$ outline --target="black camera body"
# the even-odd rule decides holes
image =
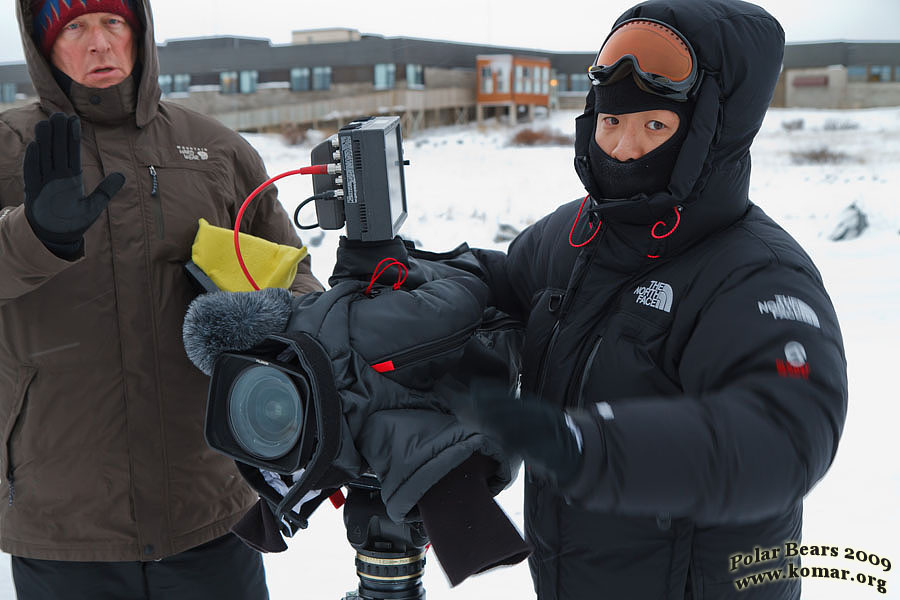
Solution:
[[[314,147],[311,153],[311,164],[337,164],[341,167],[335,175],[313,175],[313,187],[317,196],[334,194],[333,198],[317,198],[315,202],[319,228],[335,231],[346,226],[346,234],[349,240],[368,242],[391,240],[396,236],[407,216],[404,167],[408,162],[404,160],[399,117],[369,117],[353,121],[340,129],[338,134]]]
[[[316,408],[310,400],[312,396],[309,371],[262,354],[224,353],[217,361],[212,375],[206,419],[205,432],[208,445],[241,463],[285,475],[295,473],[309,464],[316,445]],[[394,239],[407,216],[404,168],[408,163],[403,156],[400,120],[397,116],[359,118],[342,127],[336,135],[314,147],[311,153],[311,163],[318,165],[335,165],[330,174],[313,175],[318,226],[323,229],[336,230],[345,227],[348,240],[376,243]]]
[[[328,174],[314,175],[316,211],[321,229],[345,229],[329,291],[294,297],[288,290],[272,288],[248,293],[212,293],[194,300],[185,320],[186,351],[195,364],[211,375],[205,427],[207,445],[236,461],[239,472],[260,495],[265,512],[255,513],[289,537],[307,525],[307,518],[324,498],[345,485],[351,490],[345,512],[348,539],[356,549],[360,591],[351,597],[367,600],[421,600],[424,596],[421,580],[428,537],[416,506],[423,493],[476,453],[493,460],[490,489],[495,494],[512,480],[513,464],[488,437],[470,434],[446,408],[457,390],[481,377],[516,382],[521,328],[486,304],[489,296],[480,263],[465,244],[442,255],[417,250],[396,235],[407,215],[400,123],[398,117],[372,117],[352,122],[312,150],[312,163],[329,165]],[[376,287],[380,266],[387,258],[403,268],[403,281]],[[411,409],[416,419],[415,427],[406,426]]]

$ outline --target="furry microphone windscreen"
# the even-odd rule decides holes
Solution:
[[[188,308],[183,325],[183,339],[187,356],[204,373],[211,375],[216,360],[221,353],[228,351],[245,351],[261,343],[267,336],[283,332],[291,315],[292,294],[288,290],[279,288],[269,288],[258,291],[248,292],[215,292],[202,295],[195,299]]]

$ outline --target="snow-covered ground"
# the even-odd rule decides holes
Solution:
[[[900,597],[900,575],[882,568],[842,557],[845,548],[900,562],[900,446],[897,372],[900,335],[900,112],[899,108],[853,111],[771,110],[753,147],[751,197],[800,241],[820,268],[842,324],[849,367],[850,407],[841,446],[830,472],[806,499],[803,543],[840,547],[841,558],[806,560],[810,566],[834,566],[873,576],[872,584],[804,579],[804,600]],[[411,163],[406,172],[410,215],[402,234],[428,250],[448,250],[463,240],[474,246],[504,249],[507,242],[493,241],[501,224],[521,229],[559,205],[584,193],[572,167],[572,147],[510,147],[513,129],[493,123],[480,130],[473,126],[430,130],[405,139],[404,151]],[[309,528],[290,541],[287,553],[265,556],[272,600],[337,600],[356,586],[354,554],[346,540],[341,513],[325,505],[313,516]],[[424,578],[429,600],[457,598],[535,598],[525,563],[474,577],[451,590],[433,556]],[[309,164],[309,146],[287,147],[278,136],[249,135],[273,174]],[[332,269],[338,233],[330,232],[319,238],[304,231],[312,250],[314,273],[324,282]],[[867,215],[870,227],[857,239],[834,242],[829,239],[846,208],[854,204]],[[309,179],[296,177],[279,182],[280,197],[291,214],[300,201],[312,194]],[[522,478],[500,496],[501,503],[521,528]],[[573,133],[574,113],[557,113],[531,126]],[[0,600],[14,598],[7,559],[0,561]],[[838,163],[796,164],[794,155],[839,155]],[[878,579],[884,579],[886,594],[877,590]],[[303,219],[310,223],[315,217],[312,211]]]

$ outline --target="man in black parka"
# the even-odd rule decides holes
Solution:
[[[505,254],[480,250],[496,305],[527,323],[520,399],[482,391],[465,416],[526,461],[526,534],[535,551],[529,562],[540,600],[623,599],[799,599],[800,580],[784,555],[785,544],[801,538],[802,498],[826,472],[837,450],[847,406],[846,365],[838,322],[816,266],[794,240],[749,200],[750,146],[768,108],[782,63],[784,34],[777,21],[758,6],[734,0],[650,0],[627,11],[617,21],[593,68],[585,113],[576,120],[576,169],[590,196],[564,205],[522,233]],[[741,589],[735,581],[754,573],[779,570],[778,580]],[[756,563],[747,567],[737,555],[751,555]],[[685,61],[666,59],[669,50]],[[623,130],[610,144],[609,132]]]

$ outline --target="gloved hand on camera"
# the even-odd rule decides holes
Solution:
[[[35,140],[29,143],[26,149],[24,163],[25,201],[25,215],[34,233],[45,246],[58,257],[72,261],[83,251],[84,233],[97,219],[112,198],[123,186],[125,179],[121,173],[113,173],[104,179],[90,195],[84,196],[81,162],[81,128],[79,117],[55,113],[47,120],[39,122],[35,127]]]
[[[580,433],[575,425],[561,408],[534,398],[516,398],[504,390],[487,386],[473,385],[472,397],[455,409],[458,417],[467,426],[496,440],[508,454],[520,456],[536,475],[562,488],[574,481],[582,463]]]

